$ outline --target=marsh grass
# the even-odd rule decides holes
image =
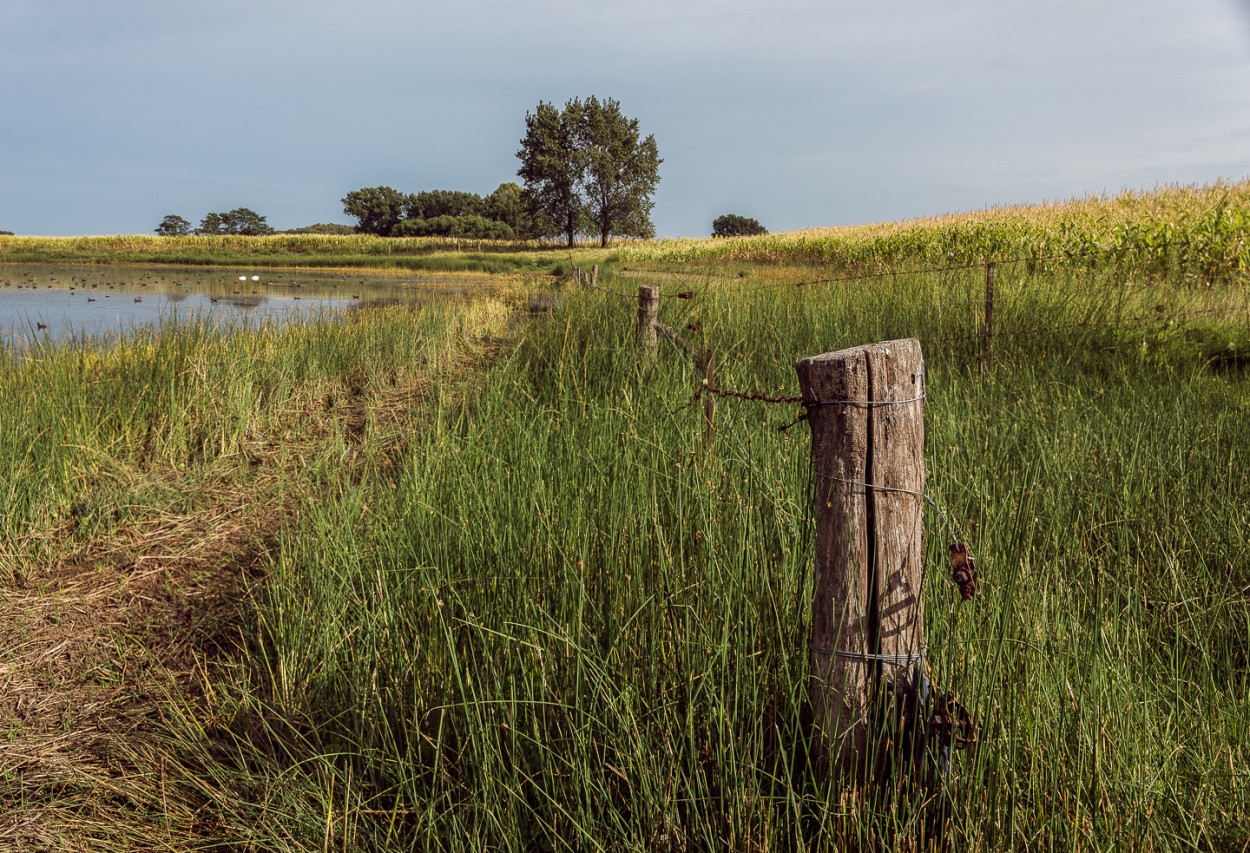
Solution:
[[[0,755],[0,845],[17,849],[189,849],[229,832],[231,810],[253,802],[248,774],[225,774],[217,756],[229,727],[206,739],[206,698],[217,694],[218,662],[233,661],[256,626],[248,587],[262,577],[281,531],[295,522],[303,505],[317,506],[328,483],[387,465],[415,427],[419,401],[435,387],[446,395],[490,340],[506,334],[512,310],[496,296],[406,308],[359,310],[297,326],[248,329],[196,324],[146,332],[106,345],[49,346],[3,353],[0,388],[6,417],[0,424],[0,461],[19,475],[5,481],[0,549],[6,576],[0,606],[0,642],[6,695],[13,699],[0,713],[7,748]]]
[[[809,446],[802,427],[778,431],[797,411],[722,398],[714,451],[705,448],[700,411],[686,407],[700,378],[672,347],[651,361],[634,350],[631,305],[608,292],[565,293],[561,312],[537,321],[466,406],[436,404],[427,428],[390,469],[337,483],[281,542],[258,613],[261,640],[212,713],[236,722],[217,772],[248,775],[263,792],[258,809],[230,800],[231,831],[281,849],[650,849],[1231,849],[1245,840],[1250,732],[1246,655],[1250,640],[1248,399],[1243,362],[1216,357],[1250,348],[1243,291],[1022,272],[1000,278],[1001,309],[993,366],[982,372],[976,308],[982,273],[892,277],[869,285],[791,288],[749,274],[684,302],[665,300],[660,319],[713,349],[724,388],[794,393],[794,359],[871,340],[920,336],[928,363],[927,450],[931,496],[977,555],[985,594],[964,605],[945,577],[946,520],[930,514],[927,542],[929,662],[935,682],[957,692],[978,721],[978,743],[935,788],[892,781],[850,792],[812,769],[807,711],[811,541]]]
[[[80,237],[28,237],[0,236],[0,263],[125,264],[159,264],[193,266],[240,265],[259,268],[361,268],[435,272],[481,272],[502,275],[532,272],[549,273],[571,255],[568,249],[538,242],[460,240],[447,238],[386,238],[362,234],[358,235],[276,235],[260,237],[222,236],[163,237],[139,235]],[[573,254],[591,264],[608,253],[590,248],[577,248]]]

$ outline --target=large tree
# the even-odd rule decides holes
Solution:
[[[536,214],[550,221],[554,233],[563,234],[571,248],[587,220],[587,206],[581,194],[581,182],[585,167],[585,152],[581,145],[582,103],[576,99],[568,102],[563,110],[541,101],[534,112],[526,115],[526,132],[517,155],[522,162],[518,174],[522,179]]]
[[[584,163],[581,182],[589,213],[601,238],[601,246],[607,247],[612,234],[641,237],[654,237],[650,214],[654,204],[652,198],[659,180],[659,166],[661,161],[653,134],[640,139],[639,122],[623,115],[618,102],[609,98],[601,102],[593,95],[582,105],[578,140]]]
[[[536,214],[551,221],[572,247],[579,232],[591,230],[599,235],[602,246],[607,246],[612,235],[649,237],[655,234],[650,218],[661,159],[653,136],[640,137],[638,120],[623,116],[618,101],[591,97],[584,101],[572,98],[562,110],[541,101],[534,113],[526,114],[526,132],[517,155],[522,164],[517,174],[522,178]]]

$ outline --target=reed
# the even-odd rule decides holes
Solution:
[[[170,497],[161,483],[172,473],[199,485],[198,473],[243,466],[258,453],[288,453],[335,421],[334,407],[361,395],[362,389],[389,386],[446,362],[468,340],[497,328],[508,310],[494,297],[463,304],[453,300],[433,303],[415,313],[401,308],[351,312],[346,319],[325,314],[306,325],[254,329],[217,325],[201,319],[138,332],[123,341],[73,346],[36,343],[27,350],[0,350],[0,408],[12,415],[0,420],[0,464],[8,473],[0,492],[0,574],[20,578],[64,545],[58,534],[70,529],[77,540],[88,541],[132,521]]]
[[[372,235],[303,235],[283,234],[259,237],[225,236],[164,237],[137,235],[74,237],[36,237],[0,236],[0,263],[161,264],[207,266],[242,265],[253,267],[360,268],[419,270],[439,272],[468,271],[502,274],[539,271],[548,272],[570,254],[568,249],[538,242],[471,240],[432,237],[384,238]],[[580,248],[575,251],[579,257],[598,258],[605,252]]]

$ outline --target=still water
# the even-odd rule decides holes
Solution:
[[[22,265],[0,265],[0,346],[21,348],[37,341],[107,340],[143,328],[196,320],[233,325],[292,322],[331,311],[341,311],[365,305],[409,303],[466,294],[472,286],[462,277],[316,272],[271,269]]]

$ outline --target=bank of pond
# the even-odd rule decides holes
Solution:
[[[312,317],[369,306],[419,303],[433,299],[461,298],[485,287],[486,276],[446,275],[399,275],[387,272],[282,270],[251,268],[139,267],[53,265],[0,265],[0,347],[24,349],[34,343],[113,340],[139,329],[196,321],[240,325],[301,323]]]

